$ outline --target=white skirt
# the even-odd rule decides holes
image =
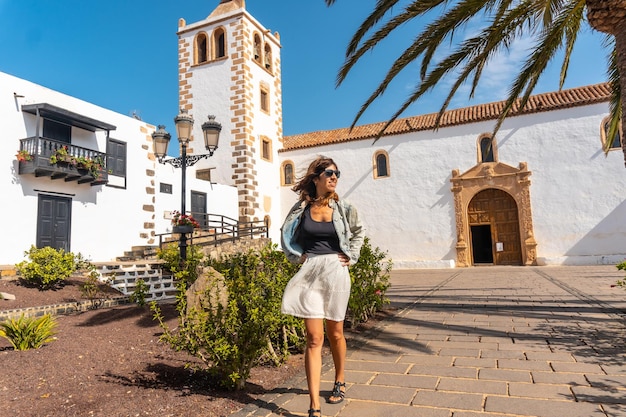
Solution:
[[[326,319],[334,321],[344,321],[350,295],[350,278],[348,266],[342,266],[337,253],[326,255],[309,255],[297,273],[290,279],[283,294],[281,312],[297,317]]]

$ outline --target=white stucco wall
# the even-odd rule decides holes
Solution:
[[[477,163],[477,140],[480,135],[491,131],[493,122],[482,122],[383,138],[374,145],[372,139],[280,153],[282,159],[295,161],[297,177],[302,175],[312,159],[318,155],[328,156],[336,161],[342,173],[338,188],[339,195],[353,202],[358,209],[373,245],[389,253],[395,268],[450,267],[455,266],[456,250],[456,235],[453,199],[450,180],[453,168],[464,172]],[[516,117],[507,120],[497,136],[499,161],[515,167],[525,161],[532,172],[530,189],[533,221],[539,264],[588,264],[614,262],[626,258],[626,174],[621,151],[615,151],[604,157],[599,137],[601,120],[608,114],[607,104],[588,106]],[[373,179],[373,156],[377,150],[385,150],[389,155],[390,178]],[[281,187],[283,218],[297,196],[287,187]],[[279,239],[279,224],[272,231],[273,239]]]
[[[171,213],[175,210],[180,211],[182,194],[181,179],[181,170],[169,164],[157,164],[155,178],[155,185],[157,197],[155,207],[156,234],[171,232]],[[191,192],[207,193],[207,212],[213,214],[220,214],[236,220],[238,216],[237,204],[238,198],[236,187],[224,185],[197,179],[195,173],[197,166],[187,167],[186,176],[186,210],[191,211]],[[172,194],[160,193],[160,183],[172,184]]]
[[[140,238],[143,223],[151,221],[150,217],[142,208],[149,200],[146,195],[146,186],[150,183],[145,171],[151,167],[146,151],[140,146],[146,144],[147,125],[142,122],[12,76],[0,72],[0,112],[7,123],[5,140],[0,141],[2,167],[10,170],[9,181],[3,180],[1,184],[5,203],[0,208],[3,217],[8,218],[18,213],[24,221],[7,223],[6,236],[12,237],[5,240],[0,256],[0,264],[11,264],[23,259],[23,252],[36,242],[38,194],[61,195],[72,199],[71,250],[94,260],[107,260],[122,255],[134,245],[146,245],[146,239]],[[21,112],[21,104],[47,103],[114,125],[117,129],[111,132],[111,137],[127,142],[128,160],[134,162],[127,165],[127,189],[68,182],[30,175],[19,175],[15,154],[19,146],[19,140],[35,134],[35,116]],[[72,127],[72,144],[106,152],[106,133],[102,131],[92,132]],[[13,92],[25,97],[14,98]]]

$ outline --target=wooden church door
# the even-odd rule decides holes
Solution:
[[[489,263],[497,265],[522,265],[521,242],[519,227],[519,221],[517,205],[513,197],[503,191],[495,189],[487,189],[480,192],[473,197],[468,208],[468,221],[472,237],[472,258],[474,264]],[[490,234],[490,238],[484,234]]]

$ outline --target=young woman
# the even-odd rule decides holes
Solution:
[[[321,417],[321,408],[319,398],[325,323],[335,369],[335,381],[333,390],[327,401],[333,404],[341,403],[345,396],[345,368],[346,346],[343,325],[350,295],[350,279],[348,267],[357,262],[363,242],[364,231],[355,208],[345,200],[340,200],[335,190],[341,173],[332,159],[319,157],[310,164],[305,176],[291,189],[299,194],[299,201],[291,209],[281,229],[282,248],[290,261],[302,263],[302,267],[287,284],[282,302],[282,313],[304,318],[306,334],[305,367],[310,398],[309,417]]]

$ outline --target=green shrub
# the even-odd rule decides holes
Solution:
[[[625,261],[618,264],[616,266],[618,270],[626,271],[626,261]],[[617,285],[622,287],[625,288],[626,288],[626,279],[622,279],[617,281]]]
[[[0,336],[6,338],[13,346],[17,350],[39,349],[44,344],[54,340],[55,331],[54,330],[57,324],[54,318],[51,315],[47,314],[37,318],[31,317],[25,318],[23,314],[19,319],[10,319],[0,324]]]
[[[304,332],[302,320],[280,314],[282,294],[288,281],[297,269],[274,245],[269,244],[261,250],[238,254],[211,261],[210,265],[224,277],[223,281],[213,277],[212,283],[204,294],[202,308],[187,308],[184,293],[187,287],[184,280],[178,280],[179,289],[178,308],[180,316],[176,333],[170,331],[164,324],[156,303],[151,304],[156,316],[164,330],[163,338],[176,350],[183,350],[202,359],[210,370],[219,376],[223,385],[229,388],[242,389],[254,366],[268,360],[279,363],[287,356],[289,347],[302,347]]]
[[[72,252],[66,252],[62,249],[57,250],[51,247],[37,248],[34,245],[24,254],[31,260],[19,262],[16,266],[17,273],[24,279],[30,283],[38,286],[43,289],[47,289],[54,288],[60,285],[76,271],[78,267],[77,259]]]
[[[180,252],[178,246],[171,244],[161,249],[157,250],[157,258],[164,260],[165,262],[164,268],[169,271],[178,279],[184,279],[187,284],[192,284],[198,277],[202,261],[204,256],[199,246],[195,245],[191,245],[187,246],[187,259],[185,267],[181,267],[181,263]]]
[[[223,281],[212,275],[200,308],[187,306],[186,291],[197,268],[195,261],[187,263],[194,271],[186,271],[179,266],[179,257],[171,250],[166,250],[159,256],[170,264],[177,282],[177,308],[179,315],[178,325],[173,331],[165,324],[158,305],[153,301],[151,308],[164,331],[161,340],[168,342],[173,349],[185,351],[201,359],[211,372],[218,375],[224,386],[242,390],[253,366],[264,363],[281,364],[292,350],[302,350],[305,345],[305,332],[303,320],[280,313],[283,291],[289,280],[299,270],[299,265],[291,264],[282,252],[276,249],[276,245],[269,244],[261,250],[221,257],[219,260],[211,260],[207,263],[223,276]],[[377,248],[373,249],[366,237],[359,262],[350,268],[352,284],[352,295],[349,303],[348,316],[353,327],[365,321],[389,301],[384,297],[389,285],[389,274],[393,263]]]
[[[353,329],[360,323],[366,322],[373,314],[380,310],[383,306],[389,302],[385,295],[389,285],[389,278],[392,265],[392,260],[385,260],[387,254],[381,251],[378,247],[372,248],[368,237],[365,237],[363,245],[361,249],[359,261],[354,265],[350,267],[351,285],[351,296],[349,301],[347,317]]]
[[[138,304],[140,307],[144,307],[146,303],[146,298],[149,292],[149,287],[142,278],[138,278],[135,282],[135,288],[129,298],[131,302]]]

